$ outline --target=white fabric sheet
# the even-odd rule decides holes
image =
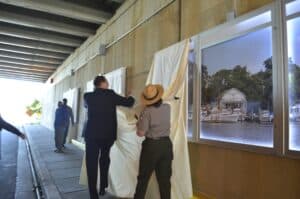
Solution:
[[[79,92],[79,88],[72,88],[74,89],[69,89],[69,90],[63,93],[63,98],[66,98],[68,101],[68,105],[72,108],[74,117],[74,121],[76,124],[77,120],[78,106]]]
[[[68,105],[72,108],[74,119],[74,123],[77,123],[78,114],[78,108],[79,92],[79,88],[72,88],[74,89],[69,89],[69,90],[63,93],[63,98],[66,98],[68,101]],[[68,130],[68,135],[66,139],[67,143],[69,143],[75,136],[76,138],[76,127],[74,125],[70,125],[70,126]]]
[[[168,102],[171,106],[171,134],[170,136],[173,144],[174,158],[172,166],[172,174],[171,183],[172,187],[171,194],[172,199],[187,199],[193,196],[191,179],[189,157],[187,139],[186,135],[187,129],[187,80],[186,78],[188,58],[189,44],[188,40],[185,40],[168,48],[158,52],[155,54],[153,64],[147,80],[147,84],[151,83],[156,84],[162,84],[165,90],[163,98],[165,102]],[[146,198],[150,199],[155,198],[159,198],[159,194],[155,177],[152,175],[147,193]],[[175,95],[180,100],[174,100]]]

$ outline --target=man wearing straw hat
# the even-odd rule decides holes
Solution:
[[[118,95],[112,90],[108,89],[109,85],[108,82],[104,76],[97,76],[94,80],[95,91],[84,94],[85,105],[87,106],[88,118],[84,137],[86,142],[86,165],[87,169],[88,185],[91,199],[99,199],[96,186],[97,185],[98,161],[100,166],[100,195],[105,195],[105,189],[108,185],[108,172],[110,163],[109,152],[110,154],[110,149],[117,137],[117,129],[116,106],[121,106],[132,107],[135,101],[133,97],[123,97]],[[100,152],[100,158],[98,157]]]
[[[142,149],[140,157],[140,162],[137,186],[136,189],[134,199],[144,199],[147,188],[148,182],[154,170],[155,171],[159,187],[161,199],[170,199],[170,195],[171,185],[170,180],[172,172],[171,168],[173,157],[172,143],[169,137],[170,133],[170,106],[163,103],[162,98],[164,90],[161,85],[148,85],[146,87],[141,95],[141,102],[145,107],[140,116],[137,125],[137,135],[146,137],[142,145]]]

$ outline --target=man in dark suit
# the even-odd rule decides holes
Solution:
[[[98,163],[99,159],[100,171],[100,195],[105,195],[105,189],[108,185],[108,172],[110,163],[109,152],[110,154],[110,149],[117,137],[117,129],[116,106],[124,106],[129,107],[133,106],[135,99],[132,97],[123,97],[117,94],[112,90],[108,89],[109,85],[105,77],[103,76],[97,76],[94,81],[95,88],[94,92],[85,93],[84,98],[88,111],[88,118],[85,132],[86,152],[86,162],[88,182],[89,190],[91,199],[98,199],[98,195],[96,187],[97,183]],[[99,151],[100,153],[100,159],[99,156]]]

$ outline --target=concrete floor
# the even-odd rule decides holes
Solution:
[[[2,158],[0,161],[0,199],[34,199],[35,196],[32,190],[33,186],[28,157],[25,142],[17,137],[17,136],[6,131],[2,131],[0,135],[2,135],[2,142],[0,146],[2,150],[2,155],[1,153]]]
[[[33,191],[33,182],[32,177],[28,155],[25,142],[23,140],[19,139],[19,148],[18,152],[17,169],[16,188],[15,195],[15,199],[35,199],[36,197]]]
[[[17,136],[14,135],[9,133],[8,132],[4,130],[0,132],[1,139],[1,143],[0,145],[1,149],[0,170],[0,198],[3,199],[14,199],[15,191],[16,187],[17,165],[18,140]]]
[[[33,157],[35,161],[37,170],[43,190],[46,199],[89,199],[89,194],[86,186],[79,185],[79,179],[83,155],[83,151],[71,144],[68,144],[64,154],[60,154],[54,153],[54,139],[53,132],[39,125],[29,125],[24,127],[31,147]],[[0,180],[0,199],[34,199],[35,196],[32,190],[33,186],[31,172],[25,142],[14,135],[5,131],[1,131],[1,139]],[[99,199],[115,199],[117,198],[108,194],[105,196]]]
[[[28,137],[33,155],[36,160],[37,167],[39,174],[40,178],[42,179],[41,183],[44,188],[44,193],[48,199],[88,199],[89,195],[86,186],[79,185],[79,179],[83,155],[83,151],[71,144],[67,144],[66,147],[65,153],[61,154],[54,153],[54,133],[46,128],[38,125],[32,125],[28,126],[25,126],[25,131]],[[99,199],[115,199],[117,198],[108,195]]]

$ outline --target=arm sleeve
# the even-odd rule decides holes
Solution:
[[[134,98],[130,96],[131,97],[123,97],[117,94],[113,91],[112,90],[113,94],[113,97],[116,105],[118,105],[128,107],[132,107],[134,104],[135,100]]]
[[[5,121],[0,117],[0,129],[2,128],[15,134],[19,136],[22,134],[17,128]]]
[[[145,111],[141,112],[137,125],[137,130],[140,131],[144,131],[145,133],[149,130],[150,122],[150,116],[148,112],[146,111],[148,110],[143,110]]]

